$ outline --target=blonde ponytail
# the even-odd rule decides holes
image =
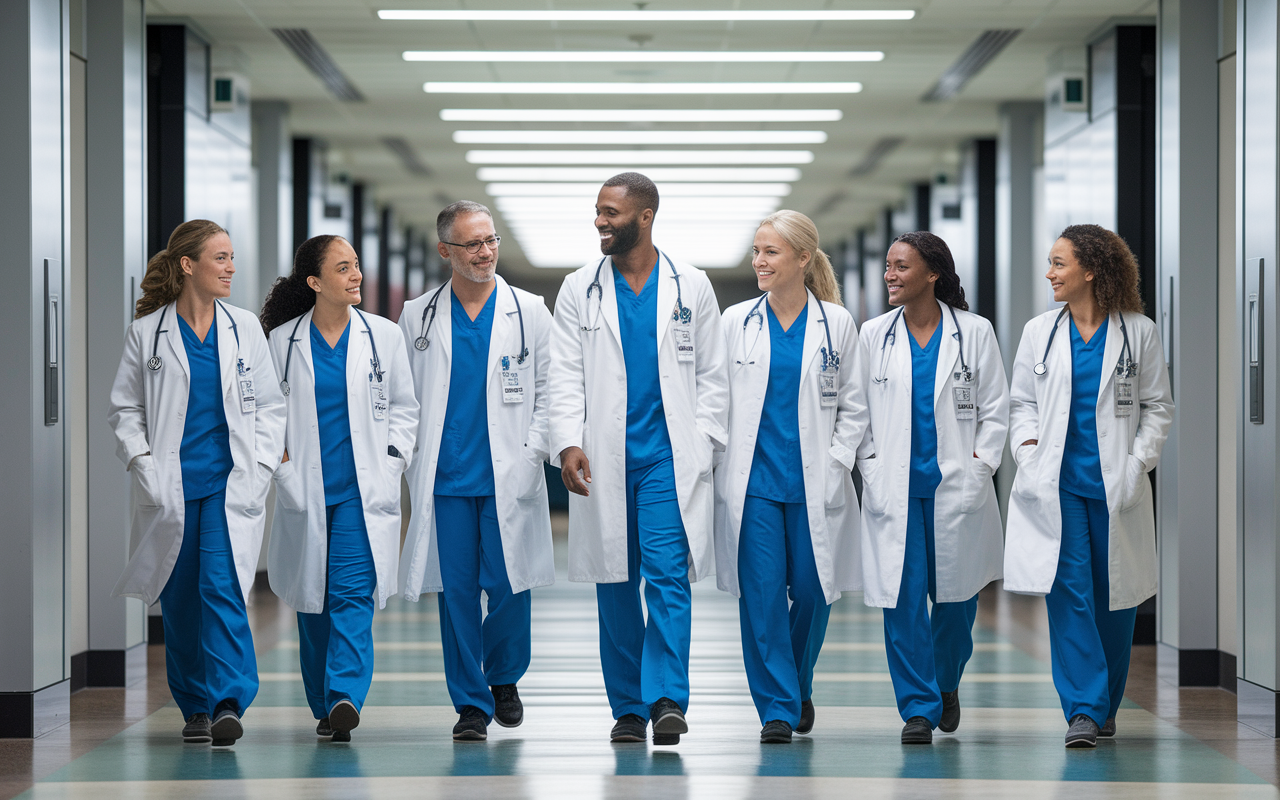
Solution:
[[[176,300],[182,292],[185,275],[181,267],[181,258],[186,257],[194,261],[198,261],[208,240],[219,233],[227,233],[222,227],[208,220],[190,220],[179,225],[170,236],[167,248],[157,253],[149,260],[141,285],[142,297],[137,300],[135,307],[135,319],[145,316]]]
[[[833,267],[827,254],[819,248],[819,235],[815,224],[805,215],[797,211],[782,209],[768,216],[759,224],[771,226],[796,254],[809,253],[811,257],[804,270],[804,282],[806,287],[818,300],[842,305],[841,290]]]

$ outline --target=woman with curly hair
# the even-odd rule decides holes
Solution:
[[[1051,249],[1047,276],[1062,310],[1052,310],[1026,323],[1013,370],[1010,409],[1011,440],[1018,469],[1008,507],[1004,587],[1011,592],[1045,595],[1050,627],[1053,677],[1069,727],[1066,747],[1094,747],[1098,736],[1115,736],[1115,717],[1126,683],[1137,604],[1156,593],[1157,579],[1153,501],[1147,474],[1157,463],[1171,423],[1173,406],[1164,356],[1156,327],[1142,312],[1137,261],[1121,237],[1097,225],[1067,226]]]

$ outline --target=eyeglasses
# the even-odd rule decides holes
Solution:
[[[501,241],[501,236],[494,236],[484,240],[462,244],[443,241],[441,243],[452,246],[465,248],[467,254],[477,254],[482,247],[486,246],[495,251],[499,246]]]

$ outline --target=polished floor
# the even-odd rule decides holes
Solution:
[[[787,746],[761,744],[742,668],[735,601],[706,581],[695,587],[690,731],[677,747],[609,744],[611,721],[599,668],[593,587],[564,581],[533,592],[534,650],[531,670],[520,684],[527,720],[516,730],[491,726],[488,743],[453,743],[449,734],[456,717],[446,694],[434,596],[416,605],[395,600],[375,617],[377,671],[361,724],[349,745],[318,740],[302,693],[293,615],[266,592],[257,593],[253,613],[263,688],[245,720],[248,733],[232,750],[182,744],[180,714],[167,696],[162,648],[152,647],[149,678],[130,690],[84,690],[73,697],[73,724],[36,741],[0,743],[0,795],[41,798],[290,797],[652,798],[1003,797],[1277,797],[1277,743],[1234,722],[1234,696],[1219,689],[1180,690],[1159,680],[1153,647],[1136,649],[1128,697],[1118,719],[1119,735],[1092,751],[1066,751],[1061,744],[1065,726],[1049,674],[1043,603],[988,588],[981,598],[976,650],[961,687],[964,719],[957,734],[937,735],[931,747],[903,747],[884,655],[880,615],[853,596],[838,601],[818,667],[813,698],[818,710],[815,731]],[[558,539],[558,559],[563,576],[563,539]]]

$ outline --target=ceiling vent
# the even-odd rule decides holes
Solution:
[[[273,32],[286,47],[339,99],[346,102],[362,102],[366,99],[341,70],[326,51],[308,30],[297,28],[271,28]]]
[[[995,29],[984,31],[943,74],[933,88],[922,97],[922,101],[927,102],[945,101],[954,98],[968,82],[982,70],[1020,33],[1022,29]]]
[[[418,155],[407,141],[400,137],[384,137],[381,141],[400,161],[405,170],[411,174],[426,177],[433,174],[431,169],[419,159]]]
[[[904,137],[885,137],[876,141],[863,157],[864,158],[849,171],[848,177],[853,178],[862,177],[868,175],[874,171],[885,157],[903,143]]]

